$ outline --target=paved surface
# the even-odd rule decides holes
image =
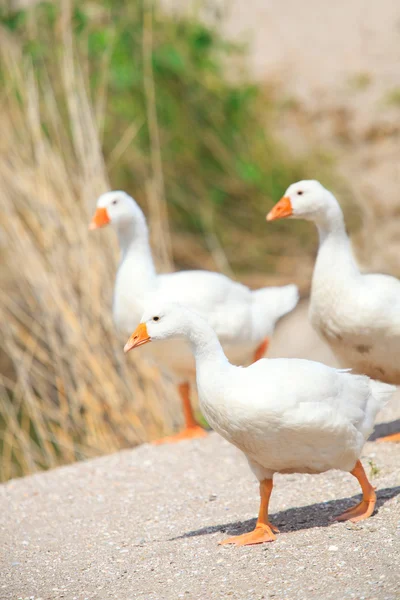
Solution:
[[[212,433],[207,439],[160,447],[147,446],[7,483],[0,487],[0,533],[2,552],[0,571],[0,599],[86,600],[249,599],[381,599],[394,600],[399,598],[400,531],[399,526],[400,490],[399,465],[400,445],[371,443],[366,444],[363,461],[369,473],[371,460],[379,471],[373,480],[378,489],[379,509],[373,518],[357,525],[330,523],[330,517],[341,512],[357,500],[357,484],[350,475],[338,472],[315,476],[299,475],[277,476],[271,504],[271,520],[282,529],[275,544],[241,548],[217,546],[227,535],[251,530],[258,507],[257,485],[242,455],[217,435]]]

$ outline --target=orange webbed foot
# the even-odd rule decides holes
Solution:
[[[385,442],[400,443],[400,432],[385,436],[381,438],[378,438],[377,441],[381,443],[381,442]]]
[[[152,445],[159,445],[173,443],[178,443],[178,442],[190,439],[203,438],[207,437],[208,433],[201,426],[195,425],[197,426],[188,427],[176,434],[152,441]]]
[[[340,515],[334,518],[335,520],[341,522],[345,521],[358,522],[366,519],[372,515],[374,511],[376,502],[376,496],[374,492],[372,497],[368,500],[363,500],[355,506],[350,508],[345,511]]]
[[[222,545],[232,544],[238,546],[261,544],[262,543],[273,542],[276,538],[273,531],[278,533],[280,531],[270,523],[268,524],[258,524],[254,530],[248,533],[236,536],[231,537],[218,543]]]
[[[269,339],[267,338],[259,345],[254,354],[253,362],[255,362],[259,360],[264,357],[268,349],[269,345]]]
[[[355,506],[348,509],[340,515],[334,518],[337,521],[350,521],[354,523],[366,519],[372,515],[374,511],[376,503],[376,499],[375,488],[370,483],[367,478],[363,467],[359,459],[351,472],[351,474],[359,481],[363,494],[363,500]]]

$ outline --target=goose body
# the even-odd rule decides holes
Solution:
[[[274,473],[320,473],[332,469],[351,470],[355,465],[380,405],[374,395],[374,383],[367,378],[327,367],[321,363],[298,359],[262,359],[247,368],[240,369],[228,363],[219,369],[217,377],[209,375],[209,362],[199,359],[197,381],[202,411],[215,431],[243,451],[257,472],[262,472],[263,478],[271,478]]]
[[[351,366],[355,371],[386,382],[400,385],[400,282],[392,277],[383,275],[360,275],[350,282],[340,282],[336,279],[334,289],[322,276],[318,276],[318,270],[314,275],[309,315],[312,325],[329,344],[342,365]],[[323,254],[318,259],[318,268],[324,261]]]
[[[114,295],[114,320],[121,331],[128,334],[140,320],[146,305],[153,295],[160,295],[168,301],[178,301],[203,315],[217,333],[231,361],[238,364],[250,362],[257,349],[264,339],[271,336],[277,320],[296,305],[298,297],[297,286],[272,287],[253,291],[221,274],[204,271],[185,271],[167,274],[153,275],[140,291],[140,286],[144,281],[142,270],[136,268],[137,261],[128,257],[122,263],[118,271]],[[166,349],[164,343],[149,349],[148,354],[171,373],[179,381],[195,378],[195,366],[192,354],[185,340],[174,340]]]
[[[195,358],[200,405],[208,421],[219,434],[244,452],[254,473],[260,481],[262,502],[272,489],[272,480],[275,473],[320,473],[333,468],[351,472],[360,468],[358,461],[364,443],[372,429],[375,416],[396,389],[392,386],[311,361],[296,359],[261,359],[248,367],[243,368],[232,365],[226,357],[215,333],[205,319],[186,308],[164,303],[163,299],[145,311],[139,326],[126,345],[125,352],[146,342],[185,338],[190,345]],[[246,543],[257,543],[274,539],[263,527],[267,539],[259,540],[260,531]],[[348,518],[365,517],[366,513],[359,510]],[[368,487],[370,497],[367,503],[372,502],[372,488]]]
[[[199,312],[215,330],[231,360],[239,364],[251,363],[255,354],[263,351],[278,319],[295,307],[298,301],[298,291],[296,286],[270,287],[253,291],[221,274],[207,271],[186,271],[157,275],[150,248],[148,230],[145,216],[136,202],[124,192],[108,192],[98,199],[96,212],[91,228],[98,228],[110,223],[116,228],[122,255],[116,278],[113,307],[114,320],[119,330],[127,334],[135,328],[152,296],[160,295],[167,301],[179,302]],[[195,366],[192,354],[186,340],[174,340],[167,348],[164,344],[154,345],[148,351],[148,355],[171,374],[181,386],[185,411],[190,409],[188,397],[188,382],[194,378]]]

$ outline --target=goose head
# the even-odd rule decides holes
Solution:
[[[143,223],[145,219],[142,211],[133,198],[123,191],[111,191],[101,195],[97,201],[96,210],[89,227],[90,230],[101,228],[111,224],[118,228],[123,228],[138,222]]]
[[[267,221],[271,221],[289,217],[294,218],[304,219],[316,222],[324,221],[338,212],[338,204],[334,196],[316,180],[303,180],[289,186],[281,200],[273,207],[266,217]]]
[[[188,333],[187,315],[188,311],[178,304],[170,303],[155,302],[151,306],[144,314],[139,325],[130,337],[124,348],[124,352],[126,353],[135,348],[155,340],[162,340],[183,337]]]

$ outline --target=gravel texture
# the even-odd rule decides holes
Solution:
[[[369,442],[364,449],[363,462],[370,473],[369,460],[380,471],[372,479],[378,490],[379,507],[374,517],[357,525],[333,523],[329,519],[359,500],[357,483],[350,475],[334,471],[319,476],[297,475],[276,476],[271,505],[271,521],[282,530],[275,543],[250,547],[217,546],[226,536],[251,530],[258,508],[258,487],[242,454],[212,432],[206,439],[159,447],[144,445],[139,448],[6,483],[0,487],[0,534],[3,551],[0,568],[0,599],[86,600],[247,599],[381,599],[394,600],[399,598],[400,531],[399,526],[400,488],[399,471],[400,445]]]

